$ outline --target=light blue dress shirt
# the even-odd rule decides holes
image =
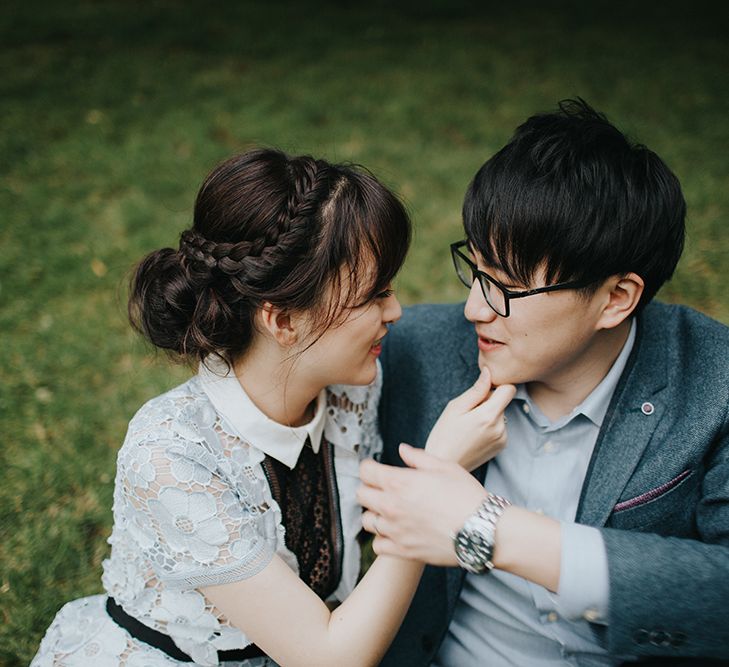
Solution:
[[[514,504],[561,521],[562,554],[559,590],[557,595],[538,585],[506,572],[495,570],[487,575],[467,574],[448,632],[434,662],[434,667],[553,667],[557,665],[612,666],[628,660],[630,656],[610,656],[600,644],[591,624],[606,622],[610,589],[606,552],[601,533],[595,528],[574,523],[582,487],[593,450],[610,401],[634,344],[637,326],[633,320],[627,341],[608,373],[588,397],[567,416],[552,423],[531,400],[524,385],[519,385],[514,400],[506,409],[508,446],[489,463],[485,484],[489,491],[507,498]]]

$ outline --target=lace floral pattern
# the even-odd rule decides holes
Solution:
[[[199,665],[218,665],[217,651],[244,647],[251,642],[198,592],[198,587],[227,583],[250,577],[264,568],[276,553],[298,573],[296,557],[286,548],[280,508],[273,498],[261,465],[264,455],[253,443],[246,442],[214,407],[196,377],[147,403],[133,418],[118,457],[113,510],[115,523],[110,537],[111,557],[104,562],[103,587],[127,612],[145,624],[172,637],[176,644]],[[359,570],[359,551],[355,537],[361,528],[361,511],[355,500],[359,460],[380,452],[381,445],[376,428],[376,411],[381,379],[379,371],[377,381],[368,387],[329,387],[324,435],[334,448],[345,548],[342,577],[334,596],[341,600],[354,588]],[[104,609],[104,596],[94,596],[70,602],[59,612],[47,632],[32,666],[59,665],[120,665],[137,667],[178,664],[162,653],[132,638],[109,618]],[[265,657],[234,663],[242,667],[261,667],[275,664]]]

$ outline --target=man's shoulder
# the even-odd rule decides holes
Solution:
[[[652,302],[646,308],[640,319],[644,338],[653,343],[660,342],[670,356],[679,359],[710,362],[729,370],[729,356],[727,352],[729,345],[729,327],[692,308],[683,305]]]
[[[673,404],[720,405],[725,405],[729,399],[729,327],[689,307],[671,304],[650,303],[639,318],[639,342],[631,375],[634,389],[649,386],[665,386],[667,391],[666,399]]]
[[[400,369],[407,366],[415,368],[424,365],[435,372],[443,365],[450,367],[455,359],[461,357],[467,349],[469,356],[476,354],[476,338],[473,324],[466,320],[463,311],[464,303],[454,304],[421,304],[410,306],[404,309],[402,318],[393,326],[385,340],[383,363],[386,372],[394,366]]]
[[[646,321],[663,326],[686,327],[699,330],[714,331],[719,335],[729,336],[729,327],[705,314],[686,305],[653,301],[646,306],[642,316]]]
[[[464,318],[464,303],[447,303],[445,304],[420,304],[404,307],[402,319],[396,323],[391,332],[394,336],[405,340],[422,339],[426,340],[459,338],[473,333],[473,325]]]

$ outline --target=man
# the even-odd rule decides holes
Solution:
[[[654,152],[630,142],[601,115],[579,100],[562,102],[557,112],[529,117],[506,146],[482,166],[467,191],[463,211],[466,240],[451,247],[457,274],[470,290],[466,306],[413,306],[389,335],[382,358],[385,378],[380,414],[386,463],[407,463],[404,469],[367,461],[362,467],[365,528],[375,533],[374,551],[417,558],[443,567],[428,567],[409,613],[382,665],[462,667],[647,664],[690,665],[729,664],[729,577],[729,329],[688,308],[650,302],[673,272],[683,247],[685,204],[677,179]],[[448,398],[464,391],[478,376],[485,367],[494,385],[516,384],[516,395],[505,411],[507,447],[472,476],[401,442],[422,446]],[[448,410],[465,410],[456,401]]]

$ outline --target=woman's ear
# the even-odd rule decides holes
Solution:
[[[633,313],[639,302],[643,293],[645,285],[643,280],[637,273],[629,272],[630,273],[609,278],[605,285],[608,290],[606,301],[598,323],[598,328],[607,329],[614,328],[624,321]]]
[[[261,307],[259,311],[259,316],[262,328],[266,332],[282,347],[290,347],[296,344],[300,337],[298,322],[291,314],[273,305],[269,302],[265,302]]]

